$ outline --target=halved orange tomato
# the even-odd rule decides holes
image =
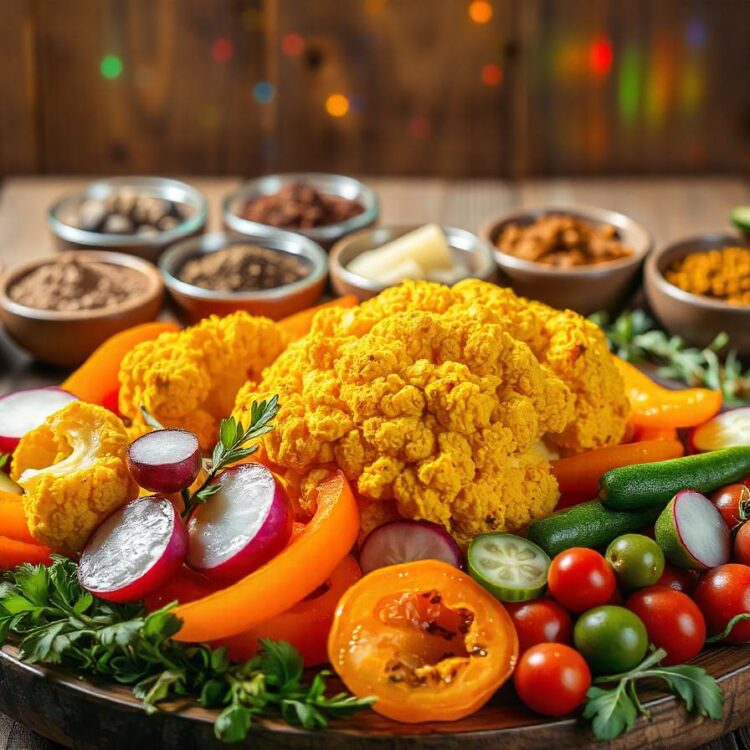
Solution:
[[[442,561],[426,560],[378,569],[370,573],[349,589],[339,601],[328,643],[328,654],[333,667],[351,692],[360,697],[376,696],[373,710],[395,720],[409,723],[457,720],[479,710],[512,674],[518,655],[518,640],[511,618],[501,604],[467,575]]]

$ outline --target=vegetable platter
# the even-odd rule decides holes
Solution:
[[[645,333],[629,338],[622,320],[607,330],[571,311],[562,312],[480,280],[467,280],[452,286],[409,280],[362,303],[346,297],[278,322],[240,312],[182,329],[167,323],[146,324],[115,335],[59,385],[0,397],[0,641],[0,709],[70,747],[221,747],[349,748],[562,747],[693,747],[750,721],[750,530],[750,413],[720,367],[721,379],[669,390],[626,360],[646,357]],[[664,346],[658,364],[670,366]]]

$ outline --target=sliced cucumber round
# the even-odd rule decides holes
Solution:
[[[750,233],[750,205],[742,205],[734,208],[731,213],[731,221],[735,226],[744,232]]]
[[[476,537],[470,544],[467,557],[469,573],[476,581],[501,601],[508,602],[526,601],[537,598],[542,594],[546,585],[550,558],[541,548],[529,540],[512,534],[488,533]]]

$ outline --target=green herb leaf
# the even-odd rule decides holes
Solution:
[[[226,743],[232,743],[242,741],[247,735],[251,726],[252,720],[250,711],[245,707],[238,705],[231,705],[224,710],[219,716],[216,721],[214,727],[215,734],[218,739]]]
[[[157,430],[164,429],[164,425],[159,422],[148,410],[145,405],[141,404],[140,409],[142,416],[146,424],[153,428]]]
[[[591,721],[595,736],[600,740],[611,740],[632,729],[637,717],[637,707],[622,684],[613,690],[606,690],[596,687],[591,687],[587,694],[587,700],[583,712],[583,718]]]

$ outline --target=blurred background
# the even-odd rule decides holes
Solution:
[[[750,171],[750,0],[162,0],[1,0],[0,13],[0,174],[242,174],[308,169],[377,175],[519,177],[540,175],[741,172]]]

